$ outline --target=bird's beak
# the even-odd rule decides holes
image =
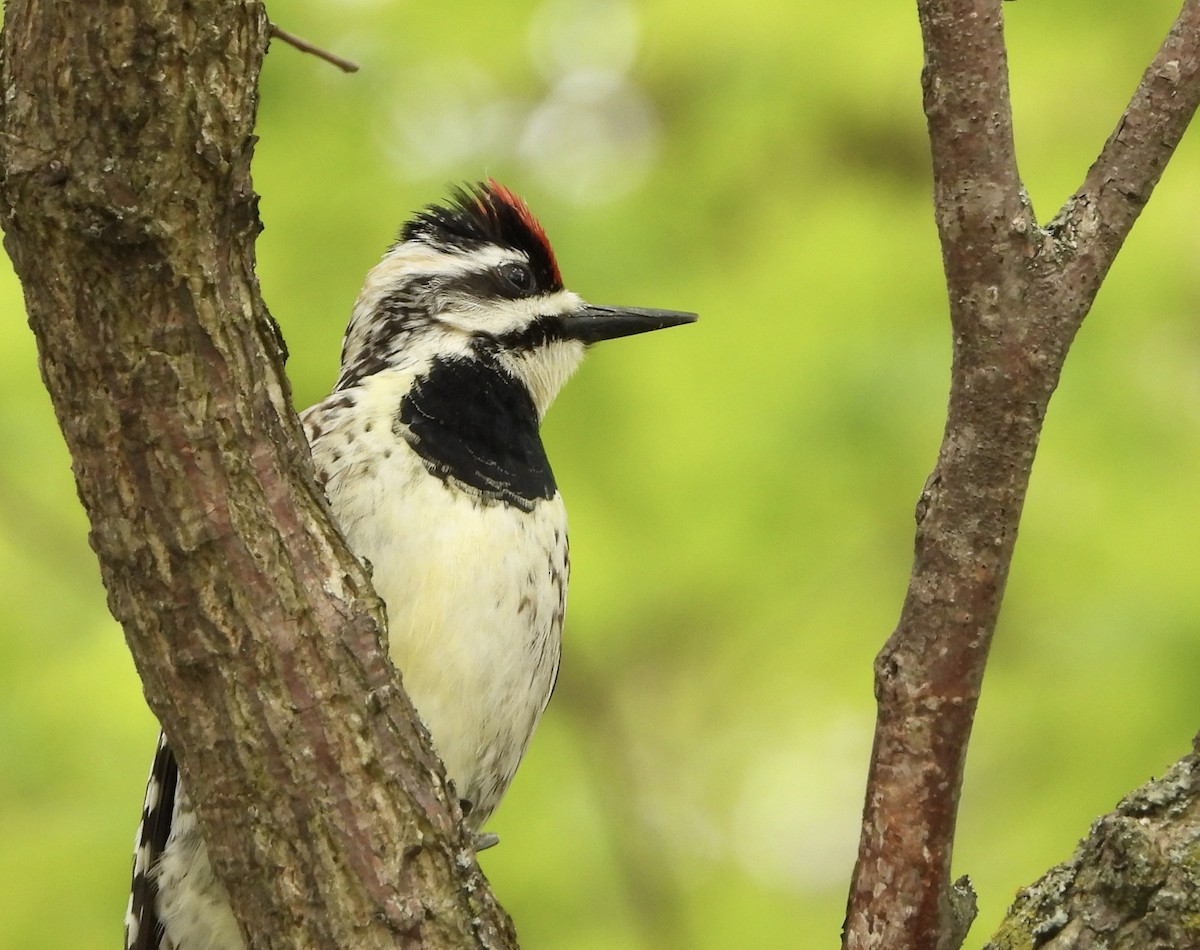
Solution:
[[[598,306],[587,304],[562,317],[567,336],[587,344],[694,322],[699,317],[695,313],[650,309]]]

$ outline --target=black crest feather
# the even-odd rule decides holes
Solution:
[[[400,236],[401,241],[421,240],[436,246],[471,248],[491,244],[523,252],[534,270],[540,286],[547,290],[562,289],[561,275],[544,230],[522,199],[503,185],[490,179],[473,186],[455,189],[450,204],[428,206],[405,225]]]

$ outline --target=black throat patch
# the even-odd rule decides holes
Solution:
[[[406,440],[436,477],[478,492],[485,503],[510,503],[528,512],[538,500],[553,498],[557,487],[539,434],[537,412],[527,388],[487,357],[471,359],[435,360],[427,374],[418,378],[401,403],[395,428],[398,436]]]

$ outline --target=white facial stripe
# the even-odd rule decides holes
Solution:
[[[413,277],[432,276],[452,277],[468,273],[484,271],[509,262],[529,263],[526,256],[518,251],[488,245],[473,249],[453,252],[436,249],[419,241],[407,241],[390,250],[367,276],[366,285],[408,283]]]
[[[450,298],[446,307],[437,314],[437,321],[469,333],[480,332],[495,335],[501,335],[524,328],[538,317],[566,313],[577,309],[583,305],[582,299],[572,292],[563,290],[551,294],[510,300],[494,299],[479,302]]]

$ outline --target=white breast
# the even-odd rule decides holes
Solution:
[[[476,829],[490,815],[512,778],[552,690],[558,667],[568,568],[565,508],[559,495],[536,502],[531,511],[483,499],[431,474],[418,456],[391,431],[396,391],[403,379],[355,390],[353,403],[335,414],[306,414],[315,460],[337,521],[355,553],[371,563],[374,584],[387,606],[391,656],[460,797],[473,803],[468,822]]]

